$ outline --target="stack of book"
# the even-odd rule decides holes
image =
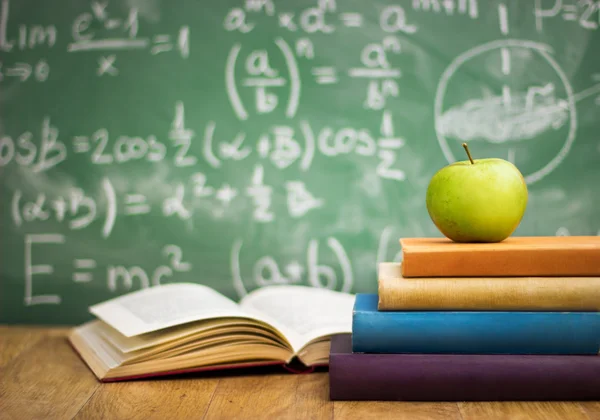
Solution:
[[[377,294],[357,294],[353,310],[352,333],[335,337],[332,341],[329,360],[330,396],[332,400],[490,401],[509,400],[581,400],[600,399],[600,237],[512,237],[497,244],[458,244],[445,239],[423,238],[400,239],[403,254],[402,263],[383,263],[379,265]]]

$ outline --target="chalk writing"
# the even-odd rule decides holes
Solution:
[[[217,190],[215,195],[217,200],[221,202],[226,206],[230,204],[230,202],[238,196],[238,191],[234,188],[232,188],[229,184],[225,184]]]
[[[338,79],[336,73],[336,69],[333,67],[316,67],[312,69],[312,74],[314,75],[316,83],[324,85],[327,84],[334,84],[338,82]]]
[[[176,153],[174,162],[175,166],[181,167],[195,165],[197,161],[196,157],[188,155],[192,140],[194,136],[194,131],[185,128],[185,123],[184,104],[180,100],[176,105],[175,117],[169,135],[170,138],[178,149]]]
[[[83,259],[79,258],[73,260],[74,270],[85,270],[83,271],[74,271],[72,276],[72,280],[76,283],[88,283],[93,281],[93,271],[88,271],[96,268],[96,261],[93,259]]]
[[[25,50],[31,50],[39,48],[51,48],[55,46],[57,38],[57,28],[53,25],[38,25],[34,24],[26,25],[19,25],[16,38],[12,38],[7,35],[9,32],[10,0],[2,0],[0,3],[0,51],[7,52],[15,51],[12,49]]]
[[[54,271],[54,267],[50,264],[33,264],[33,246],[43,244],[47,247],[53,244],[61,244],[65,242],[65,236],[60,234],[27,234],[24,239],[25,246],[24,255],[24,269],[25,287],[24,304],[27,306],[42,304],[61,304],[61,296],[55,294],[35,295],[33,288],[33,277],[42,274],[51,275]]]
[[[175,186],[174,191],[172,196],[165,199],[162,206],[163,215],[167,217],[176,216],[181,219],[185,220],[191,218],[191,213],[184,203],[185,191],[184,185],[180,183]]]
[[[168,262],[151,269],[145,269],[140,266],[133,266],[113,265],[99,266],[96,260],[92,258],[73,258],[72,263],[73,270],[71,277],[74,284],[85,284],[94,282],[94,274],[101,276],[101,272],[105,269],[106,288],[110,292],[130,291],[136,288],[146,288],[159,285],[179,274],[191,271],[193,267],[191,263],[185,260],[182,248],[174,244],[168,244],[163,247],[161,254]],[[31,234],[25,235],[24,263],[25,279],[24,304],[28,306],[37,305],[59,305],[62,301],[62,297],[58,294],[38,294],[35,289],[49,289],[42,286],[44,276],[50,276],[55,272],[54,264],[34,262],[43,259],[43,255],[52,247],[66,244],[67,240],[65,235],[50,233],[45,234]],[[39,279],[34,282],[34,277]]]
[[[193,186],[193,193],[194,197],[198,198],[211,196],[214,192],[214,188],[206,185],[207,181],[207,178],[205,174],[199,172],[192,175],[191,179]]]
[[[101,76],[105,74],[109,75],[114,76],[118,75],[118,70],[114,64],[116,60],[116,54],[105,56],[101,56],[98,60],[98,65],[97,76]]]
[[[448,16],[459,15],[469,16],[470,18],[474,19],[478,18],[479,12],[478,0],[412,0],[412,10],[424,12],[430,12],[436,14],[444,14]]]
[[[231,251],[230,267],[233,280],[233,285],[240,298],[244,296],[253,289],[277,284],[306,284],[316,287],[345,291],[350,291],[353,285],[353,270],[349,259],[341,243],[333,237],[329,237],[326,241],[328,251],[336,263],[336,268],[341,271],[341,277],[331,264],[319,264],[320,246],[320,240],[312,239],[308,242],[306,254],[306,265],[302,265],[298,260],[294,259],[285,264],[279,264],[273,256],[263,256],[254,263],[250,280],[243,277],[240,264],[240,257],[244,241],[238,238],[233,244]]]
[[[163,247],[162,251],[162,255],[168,259],[168,265],[161,265],[152,270],[148,270],[138,266],[127,267],[120,265],[111,265],[107,266],[107,286],[109,290],[114,292],[121,288],[127,291],[132,290],[137,282],[138,288],[146,288],[161,285],[167,279],[172,278],[175,273],[182,272],[189,272],[192,268],[191,263],[182,261],[183,255],[182,249],[176,245],[170,244]]]
[[[165,145],[157,140],[156,136],[150,135],[145,138],[125,135],[117,136],[113,143],[111,137],[107,129],[102,128],[95,131],[89,136],[79,135],[73,136],[72,141],[73,153],[78,154],[90,153],[90,163],[100,165],[121,164],[141,160],[145,160],[149,162],[159,162],[165,159],[167,154],[167,149]],[[176,154],[174,158],[176,162],[180,155]]]
[[[38,193],[32,198],[24,197],[20,189],[15,190],[12,197],[11,204],[11,210],[13,222],[16,226],[20,226],[34,222],[45,222],[50,220],[59,223],[66,223],[70,230],[77,230],[85,228],[91,225],[97,218],[98,213],[97,202],[95,198],[88,195],[81,189],[73,188],[67,196],[49,197],[44,193]],[[111,211],[106,210],[107,218],[109,217]],[[109,201],[107,203],[109,207],[114,204]]]
[[[40,135],[37,140],[31,131],[26,131],[20,134],[16,138],[8,135],[5,135],[0,138],[0,168],[8,165],[14,161],[17,165],[30,168],[32,172],[37,173],[46,171],[58,165],[66,159],[67,155],[66,145],[59,138],[59,130],[51,124],[50,117],[45,117],[42,121]]]
[[[363,18],[362,14],[354,12],[348,12],[346,13],[341,13],[340,16],[340,20],[342,21],[343,25],[350,28],[361,27],[363,24],[364,19]]]
[[[223,26],[226,31],[238,31],[242,33],[248,33],[254,28],[254,24],[246,22],[246,14],[244,10],[240,8],[234,8],[229,11],[224,20]]]
[[[272,0],[245,0],[245,9],[249,12],[254,12],[259,13],[263,12],[269,16],[273,16],[275,12],[275,8],[274,4]]]
[[[289,168],[293,165],[297,165],[303,171],[310,170],[315,154],[319,153],[327,158],[334,158],[342,155],[353,154],[364,157],[375,157],[374,162],[378,162],[383,165],[393,165],[396,160],[396,153],[390,154],[390,150],[396,150],[402,147],[405,143],[404,139],[398,137],[392,132],[378,139],[369,129],[348,127],[336,128],[327,125],[316,132],[307,121],[301,120],[296,127],[285,125],[273,126],[269,131],[262,134],[254,141],[250,141],[243,131],[237,132],[232,141],[215,140],[216,123],[210,122],[206,125],[203,152],[206,162],[214,168],[219,168],[224,160],[240,161],[255,156],[262,160],[269,160],[275,168],[282,170]],[[377,173],[384,178],[398,179],[398,175],[390,176],[381,168]]]
[[[593,133],[594,114],[600,105],[600,69],[580,53],[591,49],[593,34],[600,24],[600,3],[595,0],[535,0],[528,5],[502,0],[490,4],[476,0],[414,0],[376,5],[370,9],[331,0],[310,0],[301,4],[268,0],[237,0],[226,6],[208,6],[200,17],[189,4],[168,11],[154,1],[114,2],[91,0],[55,17],[44,12],[25,15],[17,1],[0,0],[0,102],[8,117],[0,121],[0,173],[5,183],[7,232],[23,238],[23,305],[59,305],[77,288],[100,287],[112,295],[175,281],[196,281],[214,286],[219,279],[232,279],[231,286],[240,298],[256,288],[280,284],[296,284],[352,292],[356,278],[383,261],[400,261],[399,236],[428,236],[420,226],[425,202],[411,192],[422,190],[435,159],[429,143],[433,134],[448,164],[460,156],[462,142],[473,142],[478,155],[500,156],[519,166],[528,185],[542,180],[567,160],[578,133]],[[477,26],[482,20],[490,27],[478,37],[448,38],[443,49],[436,42],[445,27]],[[570,235],[583,227],[541,222],[557,235]],[[591,201],[573,199],[568,213],[588,215]],[[592,138],[586,150],[600,153],[600,145]],[[382,217],[405,225],[381,225]],[[80,91],[85,101],[79,103],[74,92]],[[563,31],[569,38],[548,36]],[[576,66],[577,83],[569,79]],[[544,207],[536,195],[535,206]]]
[[[548,46],[533,42],[507,39],[489,43],[470,50],[456,58],[442,75],[437,89],[434,108],[436,121],[435,126],[438,140],[446,158],[454,162],[454,157],[447,139],[455,139],[459,141],[472,140],[484,141],[497,144],[516,143],[532,139],[544,133],[566,126],[564,143],[554,158],[543,167],[531,173],[523,174],[528,184],[538,181],[556,168],[565,158],[575,138],[577,124],[574,93],[568,78],[551,54]],[[506,59],[512,49],[529,49],[549,66],[556,75],[556,79],[541,85],[529,86],[525,92],[515,92],[503,87],[501,95],[469,99],[464,103],[444,110],[444,97],[453,76],[463,65],[476,57],[499,52],[501,58]],[[510,72],[510,63],[501,64],[503,74]],[[516,160],[514,148],[509,154],[509,159]],[[495,125],[492,121],[502,120],[502,124]],[[458,132],[456,127],[463,127],[465,131]],[[556,90],[560,84],[560,95]]]
[[[11,65],[7,65],[4,63],[0,62],[0,82],[4,81],[8,81],[12,79],[21,82],[26,82],[30,79],[39,82],[45,82],[48,78],[50,74],[50,68],[46,60],[40,59],[37,63],[31,64],[23,62],[18,62]]]
[[[388,36],[380,43],[372,43],[367,45],[362,49],[360,57],[361,64],[365,67],[352,68],[348,70],[349,76],[353,78],[365,78],[370,79],[367,90],[367,96],[364,105],[365,108],[372,109],[382,109],[386,104],[386,99],[389,95],[394,97],[398,96],[398,87],[397,83],[394,79],[401,77],[401,70],[393,67],[390,63],[390,55],[401,54],[401,47],[399,39],[393,36]]]
[[[324,200],[315,198],[306,188],[303,182],[299,181],[290,181],[286,183],[286,188],[288,193],[287,202],[289,213],[292,217],[297,218],[304,216],[308,212],[313,209],[321,207],[324,205]]]
[[[74,19],[71,30],[72,42],[68,44],[67,51],[71,53],[90,52],[96,51],[105,54],[98,57],[97,76],[119,76],[119,71],[117,65],[117,51],[148,50],[152,56],[176,50],[183,59],[188,59],[190,52],[190,30],[188,25],[181,26],[175,37],[171,34],[159,34],[148,37],[139,37],[140,21],[138,8],[130,7],[126,15],[112,16],[108,10],[108,3],[92,2],[89,11],[79,15]]]
[[[411,34],[417,32],[417,27],[413,24],[407,23],[406,14],[403,7],[396,5],[392,5],[384,8],[380,15],[380,27],[384,32],[393,33],[401,32]]]
[[[405,141],[403,138],[395,136],[391,112],[386,110],[383,114],[381,126],[381,138],[378,139],[378,156],[380,162],[376,169],[376,173],[382,178],[392,179],[399,181],[404,181],[406,177],[405,173],[402,169],[396,168],[397,153],[396,151],[405,145]]]
[[[147,201],[147,197],[142,194],[127,194],[124,199],[125,205],[125,209],[124,211],[125,215],[133,215],[146,214],[150,212],[151,208]]]
[[[239,85],[254,90],[254,108],[257,114],[265,114],[273,112],[279,106],[279,96],[272,90],[278,88],[285,88],[289,83],[289,98],[284,114],[289,118],[295,116],[298,108],[301,90],[301,83],[297,61],[292,50],[286,41],[281,38],[276,38],[274,42],[282,54],[289,75],[287,79],[280,76],[280,71],[271,67],[269,54],[267,50],[254,50],[249,53],[244,62],[244,67],[246,75]],[[226,64],[226,88],[229,99],[234,111],[239,119],[244,120],[248,119],[249,114],[241,100],[235,70],[236,65],[242,46],[239,42],[231,47]]]
[[[548,2],[541,0],[535,0],[534,12],[536,25],[536,29],[542,33],[544,26],[544,21],[558,16],[562,17],[562,21],[571,22],[586,30],[597,30],[600,24],[600,4],[594,0],[582,0],[570,2],[561,0],[555,0]]]
[[[253,219],[258,222],[271,222],[274,218],[274,214],[270,208],[271,207],[272,187],[264,184],[264,168],[260,165],[256,165],[252,176],[251,185],[246,190],[247,195],[252,198],[254,206]]]

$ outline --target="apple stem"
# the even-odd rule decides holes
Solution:
[[[467,143],[462,143],[462,145],[464,148],[471,163],[472,164],[474,164],[474,161],[471,156],[470,152],[468,148]]]

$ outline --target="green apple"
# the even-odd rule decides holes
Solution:
[[[509,161],[497,158],[472,159],[467,145],[463,143],[469,160],[456,162],[446,166],[435,173],[429,183],[426,195],[426,206],[431,219],[443,235],[456,242],[500,242],[509,237],[519,225],[525,212],[528,200],[528,191],[524,178],[516,166]]]

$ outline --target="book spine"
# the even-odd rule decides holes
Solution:
[[[339,354],[332,353],[330,357],[329,378],[331,400],[426,401],[452,401],[595,400],[600,399],[600,358],[596,356],[543,356],[425,355]]]
[[[373,310],[364,311],[355,308],[353,312],[352,327],[352,348],[353,352],[376,353],[414,353],[495,354],[598,354],[600,343],[600,312],[505,312],[495,311],[483,312],[465,311],[461,312],[443,311],[397,311],[389,312]]]
[[[507,247],[488,248],[476,251],[466,247],[464,251],[442,251],[438,249],[433,253],[425,247],[420,247],[416,250],[408,246],[403,248],[402,275],[406,277],[469,277],[476,276],[485,277],[508,276],[524,277],[529,276],[535,277],[552,276],[600,276],[600,248],[583,249],[555,248],[529,248],[525,250],[520,250]]]
[[[428,278],[384,278],[380,277],[378,281],[378,309],[383,311],[404,310],[472,310],[529,311],[598,311],[600,307],[600,277],[510,277]]]

